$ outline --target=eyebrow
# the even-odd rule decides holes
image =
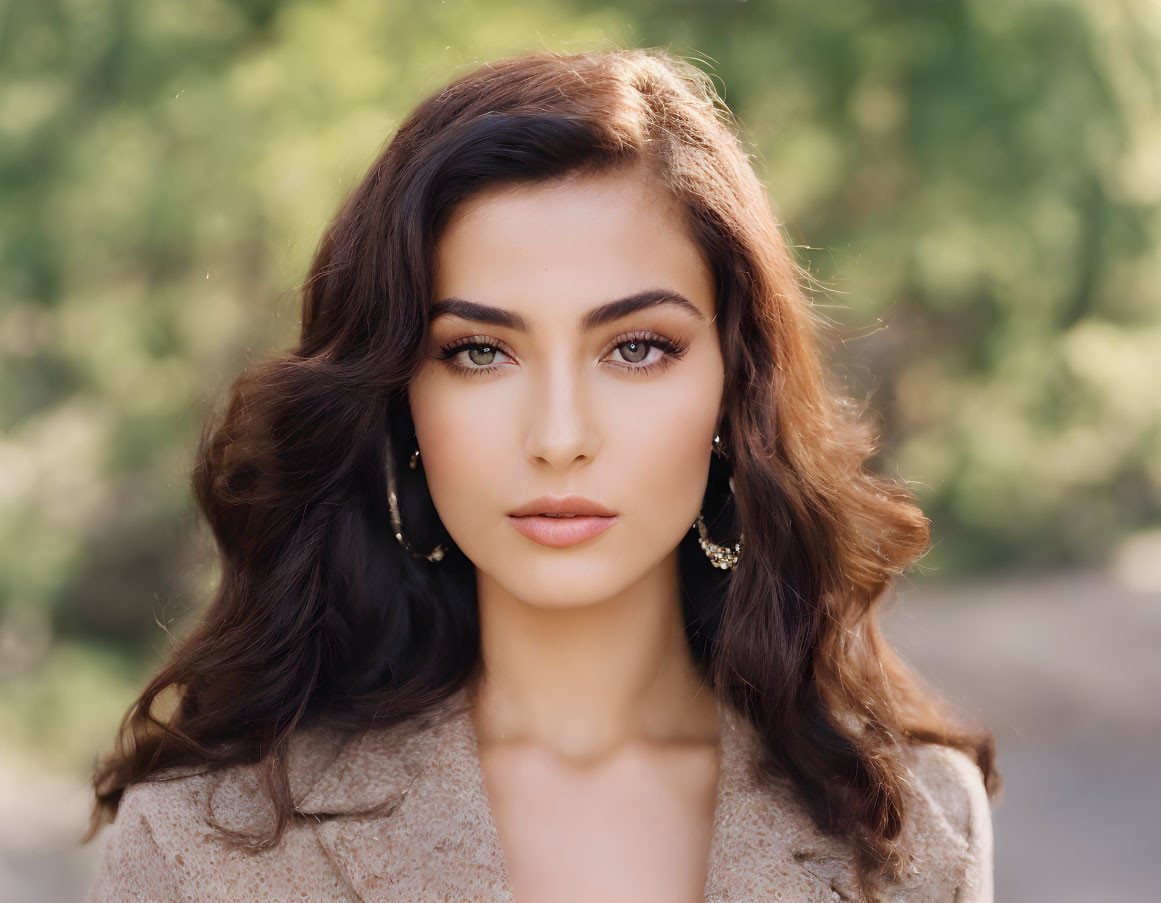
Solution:
[[[580,321],[581,330],[587,332],[638,311],[659,306],[666,306],[681,310],[701,320],[705,320],[704,314],[690,301],[678,292],[661,289],[644,291],[600,305],[584,314]],[[530,331],[528,320],[516,312],[450,296],[429,307],[429,323],[443,316],[451,316],[526,333]]]

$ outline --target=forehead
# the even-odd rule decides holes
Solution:
[[[463,203],[452,216],[435,248],[435,302],[450,295],[522,311],[532,322],[566,310],[571,314],[581,308],[646,290],[667,289],[686,296],[711,320],[714,313],[714,281],[704,255],[689,233],[683,211],[659,184],[637,171],[620,171],[487,190]]]

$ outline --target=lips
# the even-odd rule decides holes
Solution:
[[[578,544],[603,533],[618,520],[618,515],[608,508],[582,496],[570,495],[541,497],[509,513],[509,521],[517,531],[533,541],[549,547],[562,548]]]
[[[509,515],[514,517],[548,515],[583,515],[607,517],[615,517],[617,513],[592,500],[580,495],[567,495],[563,496],[542,496],[510,512]]]

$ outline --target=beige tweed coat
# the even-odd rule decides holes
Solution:
[[[251,830],[268,818],[252,766],[241,766],[213,775],[186,774],[173,780],[136,784],[127,790],[108,834],[101,867],[88,897],[91,903],[185,901],[192,903],[270,903],[285,901],[327,901],[331,903],[413,903],[436,901],[513,903],[500,840],[490,813],[466,691],[460,689],[431,719],[364,733],[343,743],[316,731],[295,738],[290,759],[291,786],[304,817],[293,822],[279,844],[256,855],[220,845],[205,818],[208,812],[224,827]],[[721,761],[705,899],[714,903],[859,901],[849,848],[819,831],[785,783],[760,788],[751,770],[759,740],[748,721],[720,699]],[[940,746],[920,745],[913,755],[908,827],[913,853],[911,874],[884,898],[893,902],[990,903],[992,896],[992,822],[980,772],[965,754]],[[385,803],[379,815],[343,814]]]

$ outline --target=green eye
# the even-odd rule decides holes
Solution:
[[[646,357],[651,346],[650,343],[637,340],[632,340],[621,344],[617,347],[621,350],[622,357],[628,362],[633,363],[637,363],[641,361]]]

